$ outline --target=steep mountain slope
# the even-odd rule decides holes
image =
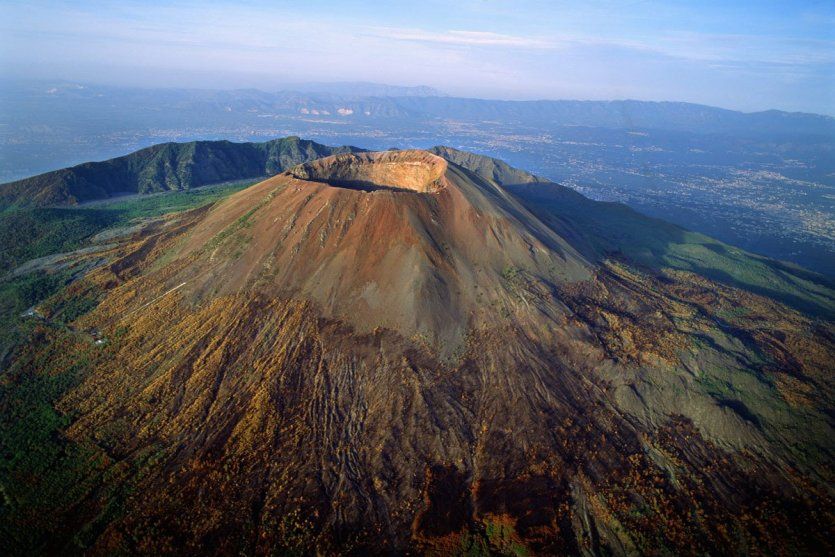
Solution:
[[[442,148],[426,151],[340,154],[296,166],[213,205],[174,216],[120,243],[113,260],[36,309],[43,315],[0,385],[0,430],[23,435],[34,388],[47,393],[56,414],[61,450],[16,454],[9,450],[0,467],[6,517],[2,532],[17,551],[116,553],[282,554],[573,554],[832,553],[833,383],[829,365],[835,355],[832,314],[816,320],[756,292],[722,284],[685,268],[692,260],[654,252],[644,230],[631,254],[618,249],[631,244],[628,216],[607,223],[612,205],[564,201],[562,188],[490,161]],[[64,324],[57,322],[63,307],[77,299],[94,300],[95,309]],[[44,426],[37,440],[57,437]],[[745,253],[716,255],[744,261]]]
[[[665,268],[694,272],[718,282],[769,296],[802,311],[831,318],[835,315],[835,285],[828,278],[797,266],[749,253],[701,234],[689,231],[661,220],[644,216],[622,204],[595,202],[569,188],[553,183],[489,157],[438,146],[429,150],[473,172],[484,179],[495,181],[515,196],[541,219],[567,239],[592,261],[602,261],[611,256],[625,256],[632,262],[655,270]]]
[[[483,179],[493,181],[503,186],[508,185],[536,183],[547,181],[525,171],[514,168],[504,162],[494,158],[458,150],[444,146],[434,146],[429,151],[474,173]]]
[[[330,147],[296,137],[289,137],[261,143],[234,143],[226,141],[200,141],[188,143],[168,143],[156,145],[124,156],[101,162],[92,162],[0,185],[0,204],[34,206],[73,204],[128,193],[148,193],[171,190],[181,190],[219,182],[273,175],[297,164],[336,153],[358,151],[350,147]]]
[[[791,263],[783,262],[747,252],[699,233],[689,231],[661,220],[644,216],[623,204],[593,202],[570,189],[553,183],[511,185],[506,188],[549,225],[571,235],[584,247],[586,256],[599,260],[612,256],[625,256],[634,263],[651,269],[668,268],[693,272],[720,283],[744,289],[771,297],[799,310],[831,319],[835,314],[835,285],[829,278]]]

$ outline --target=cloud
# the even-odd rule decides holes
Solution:
[[[464,46],[479,46],[533,49],[550,49],[556,47],[555,43],[543,39],[503,34],[481,31],[453,30],[442,32],[436,32],[419,29],[387,28],[376,28],[370,33],[375,37],[404,41]]]
[[[803,65],[826,64],[835,62],[835,42],[826,40],[790,37],[765,36],[757,35],[684,32],[673,33],[665,33],[655,38],[655,45],[649,47],[662,54],[680,58],[710,62],[745,62],[762,64],[785,65]]]

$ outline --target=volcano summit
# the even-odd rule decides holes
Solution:
[[[512,303],[507,298],[507,273],[524,270],[533,278],[557,283],[588,278],[591,270],[580,254],[501,188],[425,150],[336,155],[301,165],[245,191],[195,226],[174,257],[189,264],[165,279],[165,286],[188,282],[187,292],[200,301],[216,295],[266,290],[314,302],[323,316],[344,321],[363,334],[381,328],[395,331],[406,338],[420,337],[444,354],[462,348],[468,329],[491,323],[512,309],[526,315],[539,311],[521,298]],[[238,225],[246,230],[234,240],[222,237]]]
[[[14,353],[7,381],[13,384],[49,373],[72,378],[54,405],[66,417],[67,446],[85,453],[89,467],[77,472],[78,491],[69,505],[14,517],[15,528],[44,528],[49,534],[41,547],[54,551],[229,554],[602,554],[803,553],[830,551],[833,535],[833,290],[821,276],[736,249],[613,204],[600,203],[493,159],[438,146],[430,151],[342,152],[296,165],[212,205],[172,215],[123,238],[102,264],[38,309],[44,320],[31,344]],[[94,300],[93,309],[61,327],[50,320],[77,299]]]

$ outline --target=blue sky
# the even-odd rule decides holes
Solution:
[[[131,2],[53,2],[0,0],[0,70],[4,77],[62,79],[124,85],[276,89],[304,81],[368,81],[404,85],[429,85],[453,95],[514,99],[540,98],[682,100],[749,111],[773,108],[835,114],[835,1],[715,1],[587,0],[583,2],[487,0],[376,2],[307,0],[303,2]]]

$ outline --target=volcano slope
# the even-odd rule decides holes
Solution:
[[[38,472],[26,472],[21,455],[3,461],[5,532],[13,551],[102,554],[596,554],[831,554],[833,534],[833,292],[823,279],[606,204],[596,203],[498,162],[445,149],[342,154],[299,165],[212,206],[180,214],[122,244],[117,258],[38,307],[45,317],[4,376],[3,427],[8,429],[30,401],[11,395],[23,385],[49,385],[63,447],[53,455],[31,442]],[[77,299],[93,300],[96,308],[63,326],[49,319]]]

